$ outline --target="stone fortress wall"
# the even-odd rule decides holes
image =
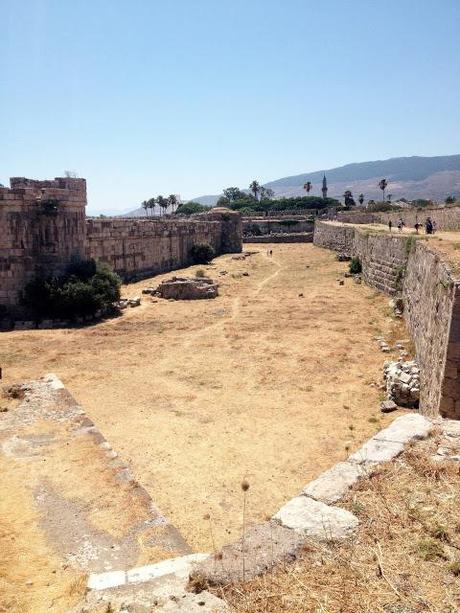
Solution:
[[[37,276],[61,274],[72,259],[91,257],[108,263],[123,277],[128,280],[136,277],[165,272],[191,264],[190,248],[197,242],[207,241],[213,246],[217,254],[240,252],[242,248],[242,228],[240,214],[226,209],[214,209],[209,213],[195,216],[191,219],[137,219],[110,218],[98,219],[86,218],[86,180],[73,178],[58,178],[48,181],[37,181],[24,178],[11,178],[10,188],[0,188],[0,305],[12,309],[18,306],[22,290],[29,281]]]
[[[332,249],[350,257],[357,256],[361,259],[364,279],[370,285],[390,295],[402,295],[404,303],[404,316],[414,344],[421,371],[421,387],[420,408],[422,413],[433,417],[439,413],[444,417],[460,419],[460,280],[456,278],[448,264],[439,254],[432,250],[427,242],[405,235],[376,234],[351,226],[319,221],[315,224],[314,245]]]

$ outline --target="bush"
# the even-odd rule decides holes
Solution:
[[[175,214],[180,215],[190,215],[209,211],[209,207],[200,204],[195,202],[189,202],[183,204],[179,206],[175,212]]]
[[[22,302],[31,312],[40,317],[73,318],[77,317],[93,315],[99,310],[108,310],[120,297],[120,290],[121,280],[107,265],[91,260],[86,261],[75,261],[70,264],[65,274],[61,277],[39,278],[35,279],[28,284],[24,290]]]
[[[360,260],[359,257],[355,256],[351,259],[349,266],[349,272],[352,274],[358,274],[362,272],[362,265]]]
[[[192,246],[190,254],[194,263],[197,264],[206,264],[210,262],[215,256],[215,252],[212,246],[207,242],[200,242],[202,243],[197,243]]]
[[[298,225],[299,223],[299,221],[294,219],[288,219],[284,220],[281,220],[278,222],[279,224],[280,225],[288,227]]]
[[[205,270],[201,269],[197,269],[195,273],[195,277],[200,278],[205,278],[207,276]]]

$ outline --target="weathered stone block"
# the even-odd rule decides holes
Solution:
[[[306,496],[299,496],[292,499],[287,503],[274,515],[274,519],[279,521],[284,526],[297,531],[311,538],[315,538],[321,540],[333,540],[346,538],[352,534],[358,526],[359,522],[357,518],[351,513],[343,509],[336,507],[332,507]]]

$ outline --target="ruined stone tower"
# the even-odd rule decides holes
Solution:
[[[37,181],[24,178],[11,178],[9,188],[0,188],[0,305],[10,307],[18,304],[20,293],[28,281],[38,275],[51,275],[61,273],[73,256],[84,257],[85,249],[85,225],[86,183],[85,179],[67,178],[58,178],[46,181]]]

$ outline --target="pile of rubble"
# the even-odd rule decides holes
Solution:
[[[140,297],[137,297],[133,298],[123,298],[119,300],[116,306],[121,310],[123,310],[129,307],[135,307],[140,306],[141,302],[141,298]]]
[[[384,377],[387,400],[382,403],[381,408],[383,412],[389,412],[396,409],[398,406],[410,408],[418,408],[420,393],[420,370],[415,360],[407,361],[397,360],[399,361],[386,361],[384,364]]]
[[[184,277],[172,277],[171,279],[165,280],[155,289],[151,288],[146,288],[143,292],[166,299],[183,300],[206,299],[215,298],[218,294],[218,285],[212,279],[205,277],[186,278]]]
[[[392,309],[395,316],[400,318],[403,316],[404,308],[404,303],[402,297],[395,297],[389,301],[389,305],[391,309]]]

